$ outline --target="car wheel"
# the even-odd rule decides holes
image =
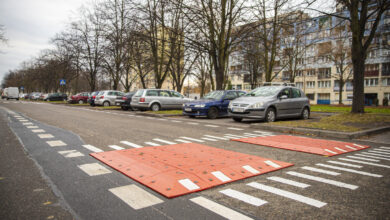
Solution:
[[[233,117],[233,120],[237,122],[241,122],[243,119],[244,118]]]
[[[276,112],[274,108],[270,108],[266,111],[265,120],[267,122],[274,122],[276,118]]]
[[[103,104],[104,107],[109,107],[110,105],[111,104],[107,101],[103,102]]]
[[[79,100],[78,103],[79,104],[83,104],[84,103],[83,100]]]
[[[216,119],[218,115],[218,109],[216,107],[212,107],[208,110],[207,117],[210,119]]]
[[[310,113],[309,109],[306,107],[302,110],[301,117],[301,118],[305,120],[308,119],[309,119]]]
[[[160,105],[158,103],[154,103],[153,105],[152,103],[151,110],[154,111],[159,111],[160,109]]]
[[[195,118],[195,116],[193,115],[189,115],[190,118]]]
[[[121,109],[125,111],[129,110],[127,109],[129,108],[125,106],[121,106]]]

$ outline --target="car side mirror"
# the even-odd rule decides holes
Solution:
[[[279,98],[282,99],[287,99],[289,97],[287,95],[283,95]]]

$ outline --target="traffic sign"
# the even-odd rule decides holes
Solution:
[[[66,85],[66,80],[64,79],[60,79],[60,85]]]
[[[24,87],[22,86],[19,88],[22,90],[24,90]]]

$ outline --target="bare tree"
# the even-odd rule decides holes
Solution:
[[[194,68],[195,69],[193,73],[194,76],[198,85],[199,88],[200,86],[200,97],[203,97],[207,90],[208,81],[210,77],[208,76],[210,75],[212,71],[212,67],[210,64],[209,54],[207,53],[200,53],[198,58],[195,63]]]

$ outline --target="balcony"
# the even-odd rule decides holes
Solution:
[[[331,75],[329,74],[321,74],[319,73],[317,77],[319,79],[330,79],[331,77]]]
[[[379,70],[371,70],[369,71],[365,71],[364,76],[367,77],[374,77],[379,76]]]
[[[382,76],[390,76],[390,70],[386,70],[388,71],[382,71],[382,74],[381,72]]]

